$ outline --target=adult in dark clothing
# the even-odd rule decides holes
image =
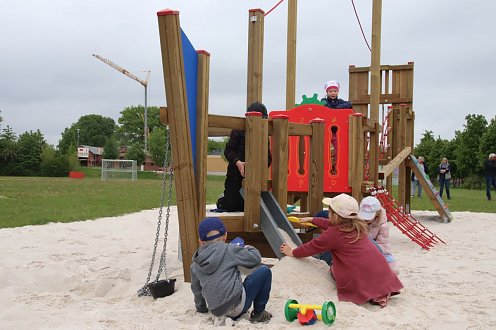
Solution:
[[[239,191],[242,187],[242,182],[245,175],[245,130],[232,130],[224,152],[224,154],[229,163],[228,165],[225,183],[225,189],[222,197],[217,200],[217,208],[230,212],[240,211],[244,211],[244,200]],[[262,118],[268,118],[266,107],[261,103],[255,102],[248,107],[247,112],[258,112],[262,113]],[[268,160],[268,166],[270,166],[272,159],[269,145]]]
[[[484,173],[486,180],[486,196],[488,200],[491,200],[491,186],[493,186],[496,190],[496,154],[492,153],[491,153],[488,158],[484,163]]]
[[[441,163],[438,167],[438,171],[440,188],[440,196],[442,199],[443,191],[444,186],[446,188],[447,200],[451,199],[450,195],[450,191],[449,189],[451,177],[450,166],[448,162],[447,158],[443,158],[442,162]]]
[[[333,109],[352,109],[352,104],[339,98],[338,97],[340,85],[337,81],[332,80],[327,82],[324,87],[326,92],[326,97],[321,100],[321,101],[325,102],[324,106]]]

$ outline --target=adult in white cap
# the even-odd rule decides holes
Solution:
[[[496,155],[495,153],[491,153],[488,158],[484,163],[484,168],[485,168],[484,172],[486,179],[486,194],[487,200],[491,201],[491,186],[495,188],[496,190]]]
[[[352,105],[351,103],[342,99],[338,98],[340,88],[340,84],[334,80],[332,80],[325,83],[324,88],[327,96],[320,101],[325,102],[325,106],[332,109],[351,109]]]
[[[377,246],[383,254],[392,270],[397,274],[399,274],[399,268],[394,258],[393,258],[389,241],[389,228],[385,209],[381,206],[380,202],[376,197],[368,196],[363,199],[360,204],[360,210],[358,214],[358,217],[366,221],[369,229],[368,236]]]
[[[300,258],[311,256],[327,251],[331,252],[333,256],[333,262],[330,269],[331,274],[335,281],[339,300],[361,304],[369,302],[385,306],[392,295],[398,294],[403,285],[395,274],[389,267],[386,260],[382,254],[367,237],[367,224],[358,217],[359,207],[358,203],[352,196],[341,194],[333,198],[324,198],[322,202],[329,206],[329,218],[300,218],[302,224],[311,223],[322,229],[322,234],[310,241],[294,249],[285,243],[281,245],[280,249],[285,255]]]

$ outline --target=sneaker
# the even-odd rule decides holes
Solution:
[[[264,311],[257,313],[254,311],[251,312],[250,317],[249,319],[251,323],[268,323],[272,317],[272,314],[266,311],[266,310],[262,310]]]

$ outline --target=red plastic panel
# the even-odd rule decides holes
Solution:
[[[325,162],[324,163],[324,192],[351,192],[351,188],[348,184],[349,122],[349,118],[353,111],[352,109],[332,109],[316,104],[304,104],[290,110],[271,111],[268,117],[273,118],[278,115],[285,115],[289,117],[289,121],[295,123],[303,123],[308,124],[313,120],[317,118],[325,120],[325,130],[323,150]],[[310,148],[309,137],[304,137],[304,145],[305,151],[303,159],[299,159],[299,139],[303,137],[291,136],[289,140],[288,183],[288,191],[295,192],[304,192],[308,191],[308,166],[310,158],[309,152]],[[331,145],[333,148],[336,152],[331,152]],[[333,163],[331,156],[335,156]],[[334,126],[335,133],[332,132]]]

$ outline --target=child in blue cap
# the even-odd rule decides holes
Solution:
[[[255,247],[242,244],[242,240],[237,239],[237,244],[226,244],[227,234],[226,229],[222,221],[218,218],[205,218],[199,225],[198,229],[200,246],[194,255],[191,267],[191,289],[194,295],[194,300],[197,311],[201,313],[211,312],[215,316],[225,316],[236,320],[254,304],[249,320],[253,323],[268,323],[273,315],[265,310],[270,294],[272,278],[271,270],[266,266],[261,264],[261,255]],[[250,269],[257,267],[255,271],[249,275],[242,281],[241,274],[238,267],[244,267]]]

